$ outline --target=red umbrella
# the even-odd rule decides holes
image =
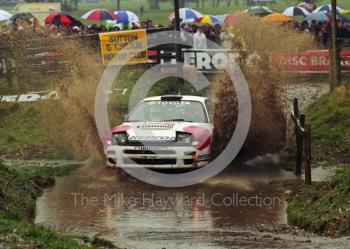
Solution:
[[[235,15],[231,13],[232,14],[227,14],[224,20],[224,24],[229,25],[229,24],[233,24],[236,20],[237,19],[237,15]]]
[[[79,22],[81,24],[80,22],[73,17],[68,14],[60,12],[51,12],[45,19],[45,24],[64,25],[75,25],[79,26]]]

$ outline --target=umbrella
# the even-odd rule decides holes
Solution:
[[[229,14],[227,14],[226,17],[225,16],[223,23],[224,21],[224,24],[228,25],[234,23],[237,19],[237,15],[235,15],[231,13]]]
[[[196,19],[195,21],[196,23],[207,24],[214,24],[222,22],[215,16],[211,15],[205,15],[201,17]]]
[[[117,18],[117,17],[112,11],[105,9],[96,9],[89,11],[86,13],[81,17],[82,19],[91,20],[96,20],[100,21],[105,20],[116,20]]]
[[[322,5],[313,11],[314,12],[331,12],[332,6],[331,8],[331,4],[326,4]],[[337,6],[336,8],[338,12],[340,12],[344,10],[341,7]]]
[[[218,15],[214,16],[221,22],[219,23],[224,23],[225,17],[226,19],[227,14],[223,14],[225,15]]]
[[[307,16],[306,17],[304,20],[308,21],[325,22],[329,21],[329,17],[323,12],[314,12]]]
[[[309,11],[309,12],[313,12],[315,8],[313,4],[305,2],[302,2],[298,4],[297,7],[301,7]]]
[[[285,9],[283,13],[284,15],[289,16],[304,16],[304,17],[311,14],[310,13],[310,12],[304,8],[300,7],[290,7],[286,9]]]
[[[35,17],[29,12],[20,12],[22,13],[18,13],[11,16],[9,20],[15,21],[19,19],[30,19]]]
[[[9,19],[12,15],[6,11],[2,10],[0,10],[0,21],[3,21]]]
[[[273,13],[274,11],[267,7],[261,6],[254,6],[249,8],[245,10],[244,11],[244,12],[252,15],[267,15]]]
[[[68,14],[60,12],[51,12],[45,19],[45,24],[52,24],[57,25],[57,26],[62,24],[64,25],[68,25],[81,26],[82,24],[81,22],[77,20],[73,17]]]
[[[130,11],[117,11],[113,13],[117,16],[116,22],[117,21],[116,23],[138,23],[139,21],[139,20],[138,16],[134,13]]]
[[[350,12],[350,10],[343,9],[338,12],[341,14],[349,14]]]
[[[203,16],[201,13],[193,9],[189,8],[180,8],[179,11],[180,17],[183,21],[190,22],[194,21],[194,20],[199,18]],[[173,20],[175,18],[175,14],[173,11],[168,17],[168,19]]]
[[[293,20],[290,17],[283,14],[277,13],[272,13],[274,14],[270,14],[264,17],[264,19],[268,21],[281,22],[287,22]]]

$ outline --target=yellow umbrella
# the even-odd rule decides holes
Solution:
[[[292,20],[291,17],[287,16],[283,14],[277,13],[273,13],[268,15],[262,18],[265,19],[263,20],[278,22],[287,22]]]
[[[350,12],[350,10],[346,9],[343,9],[338,12],[341,14],[349,14]]]
[[[205,15],[201,17],[200,17],[195,20],[196,23],[207,24],[211,24],[220,23],[220,20],[215,16],[209,15]]]

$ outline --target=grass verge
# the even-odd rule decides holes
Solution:
[[[309,107],[306,111],[307,122],[311,123],[313,155],[315,161],[327,161],[333,163],[350,163],[350,105],[350,87],[343,86],[336,89],[334,93],[325,96]]]
[[[89,151],[85,148],[86,144],[80,144],[78,140],[83,138],[75,136],[78,131],[82,131],[83,137],[86,137],[88,132],[85,128],[83,119],[79,119],[80,113],[70,112],[70,108],[62,109],[63,101],[59,100],[45,100],[36,102],[10,103],[0,103],[0,132],[4,135],[0,137],[0,156],[10,159],[70,159],[83,160],[89,157]],[[116,78],[112,87],[111,92],[109,106],[109,115],[112,127],[118,125],[123,121],[123,117],[128,111],[128,103],[130,95],[135,84],[138,79],[144,72],[148,68],[145,66],[128,66]],[[167,78],[156,83],[147,94],[147,96],[154,96],[166,94],[176,94],[197,95],[199,94],[189,82],[180,83],[174,78]],[[79,150],[75,149],[79,143]],[[0,82],[0,86],[6,83]],[[72,119],[68,123],[66,119]],[[7,94],[13,94],[16,92],[11,92]],[[124,89],[128,90],[123,94]]]
[[[313,232],[331,236],[350,235],[350,147],[350,87],[345,85],[338,88],[332,93],[325,96],[306,109],[307,122],[311,124],[313,156],[313,164],[317,165],[321,162],[326,162],[326,165],[340,167],[335,176],[332,177],[330,181],[322,182],[313,182],[311,186],[305,186],[299,181],[291,183],[288,187],[293,190],[287,196],[288,206],[287,211],[289,223]]]
[[[313,232],[331,236],[350,235],[350,165],[346,165],[336,173],[336,174],[329,182],[317,182],[310,186],[305,186],[299,182],[292,185],[293,191],[287,196],[288,206],[287,210],[288,218],[288,222],[303,228],[306,230]]]
[[[0,161],[0,248],[35,248],[56,249],[73,248],[78,249],[99,248],[115,248],[111,244],[103,243],[97,243],[95,238],[91,241],[83,242],[70,236],[63,235],[50,229],[36,225],[32,223],[35,213],[35,206],[36,198],[40,196],[42,190],[38,183],[38,176],[42,179],[48,179],[67,174],[73,170],[73,166],[65,166],[49,169],[48,167],[32,168],[24,167],[19,170],[11,169],[5,166]]]

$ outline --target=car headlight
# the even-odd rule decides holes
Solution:
[[[189,145],[191,144],[192,136],[190,133],[181,132],[177,132],[176,136],[176,140],[178,144]]]
[[[126,132],[117,132],[119,133],[114,133],[112,137],[112,144],[115,145],[125,145],[127,142],[127,136]]]

